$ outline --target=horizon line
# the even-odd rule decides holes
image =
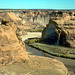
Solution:
[[[37,9],[33,9],[35,8],[31,9],[25,9],[21,8],[17,9],[9,8],[0,8],[0,10],[75,10],[75,9],[41,9],[43,8],[39,9],[40,8]]]

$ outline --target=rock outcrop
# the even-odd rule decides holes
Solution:
[[[19,33],[16,33],[17,29],[17,26],[11,21],[9,20],[11,19],[6,19],[6,17],[2,17],[2,16],[1,14],[0,18],[1,16],[2,18],[2,23],[0,25],[0,65],[11,64],[9,63],[20,62],[26,62],[24,61],[28,59],[27,53],[26,55],[25,45],[26,44],[22,43],[21,36]]]
[[[15,64],[17,63],[11,65],[11,64],[4,67],[5,68],[1,67],[0,68],[0,75],[11,75],[9,74],[14,75],[70,75],[67,69],[62,62],[58,61],[58,60],[46,57],[35,56],[33,55],[29,55],[30,62],[27,62],[23,64],[24,63],[19,63]]]
[[[43,31],[42,34],[42,40],[48,43],[56,45],[60,45],[70,47],[75,47],[75,25],[74,21],[68,20],[65,20],[65,22],[62,18],[62,20],[53,20],[55,21],[50,20],[49,23]],[[67,22],[68,21],[68,25]]]
[[[57,30],[58,29],[57,24],[56,22],[52,21],[51,20],[48,26],[47,24],[47,27],[43,30],[42,35],[42,40],[45,42],[52,44],[56,44],[56,43],[58,39],[59,34]]]

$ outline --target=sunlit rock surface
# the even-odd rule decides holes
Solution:
[[[18,33],[16,34],[17,29],[16,25],[12,22],[11,23],[10,19],[6,19],[6,17],[4,17],[3,18],[4,14],[1,15],[0,13],[1,16],[0,17],[2,17],[2,23],[0,26],[0,65],[10,64],[16,62],[26,62],[24,61],[28,59],[28,56],[27,56],[24,43],[22,43],[21,37]],[[8,13],[7,16],[9,16]]]

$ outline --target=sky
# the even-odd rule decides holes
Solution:
[[[75,0],[0,0],[0,9],[75,9]]]

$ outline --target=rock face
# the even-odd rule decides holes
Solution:
[[[9,74],[14,75],[70,75],[67,69],[62,62],[58,61],[58,60],[46,57],[37,56],[31,55],[29,55],[30,62],[27,62],[23,64],[24,63],[19,63],[15,64],[17,63],[11,65],[11,64],[4,67],[5,68],[1,67],[0,68],[0,75],[11,75]]]
[[[62,20],[55,20],[55,21],[52,21],[52,20],[49,21],[49,24],[46,26],[46,28],[43,30],[43,32],[42,32],[42,39],[44,42],[47,42],[47,43],[54,44],[54,45],[62,45],[62,46],[67,46],[67,47],[75,47],[75,35],[74,34],[75,34],[75,23],[73,21],[72,22],[70,20],[68,20],[69,22],[68,21],[69,25],[65,23],[65,22],[67,22],[67,20],[65,20],[65,22],[64,21],[63,19]],[[70,23],[69,23],[70,22]],[[71,23],[71,24],[70,24]]]
[[[10,16],[4,16],[8,18],[6,19],[10,18],[10,20],[16,24],[18,28],[19,29],[23,31],[23,30],[30,29],[42,29],[47,26],[45,25],[49,23],[49,21],[50,17],[52,20],[61,20],[63,18],[64,21],[70,19],[73,21],[75,20],[74,15],[75,17],[75,10],[68,10],[70,11],[64,10],[66,11],[62,10],[61,11],[59,10],[0,10],[0,14],[4,13],[8,13],[6,15],[8,14]],[[0,21],[1,23],[1,19]]]
[[[59,36],[57,31],[56,30],[57,26],[56,22],[50,21],[49,25],[47,25],[47,27],[43,30],[42,35],[42,39],[46,42],[53,44],[55,44],[57,42],[58,38],[58,36]]]
[[[8,20],[8,21],[4,18],[2,23],[0,26],[0,65],[3,65],[16,62],[26,62],[24,61],[28,59],[27,53],[26,55],[25,45],[26,44],[22,43],[21,36],[19,33],[16,33],[17,29],[17,28],[14,23]],[[5,22],[4,20],[5,19]]]
[[[54,10],[23,10],[25,11],[20,11],[18,12],[14,11],[13,13],[22,20],[22,25],[23,25],[22,29],[41,29],[45,28],[48,23],[49,23],[49,19],[54,20],[52,21],[57,20],[58,20],[61,26],[62,22],[61,20],[63,20],[64,22],[64,25],[67,26],[67,25],[72,23],[67,22],[70,20],[74,22],[75,18],[75,10],[66,11],[68,10],[65,11],[61,10],[62,11],[56,10],[58,11]],[[18,26],[20,29],[21,27],[20,25],[20,27]],[[12,11],[11,10],[11,12],[12,12]],[[66,23],[65,21],[66,20]]]

